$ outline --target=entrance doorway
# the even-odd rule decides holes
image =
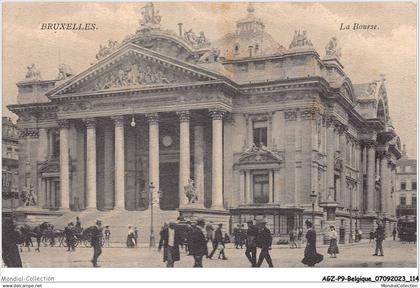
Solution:
[[[160,166],[160,191],[161,189],[160,208],[163,210],[176,210],[179,206],[178,186],[179,180],[179,162],[162,163],[161,161]]]

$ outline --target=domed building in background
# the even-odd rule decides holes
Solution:
[[[155,232],[168,219],[176,217],[194,219],[202,217],[214,223],[222,223],[229,229],[250,219],[265,218],[271,231],[276,238],[288,237],[289,230],[302,227],[305,219],[313,219],[320,238],[327,237],[325,231],[331,224],[340,229],[340,242],[351,241],[357,230],[363,230],[365,236],[373,229],[377,218],[382,218],[389,232],[395,221],[395,163],[401,155],[399,138],[393,128],[389,114],[384,75],[369,83],[353,84],[340,62],[341,52],[336,37],[326,41],[325,55],[321,55],[314,49],[307,31],[296,31],[287,47],[282,46],[266,32],[264,23],[251,4],[247,10],[247,17],[237,22],[236,30],[212,44],[204,34],[184,29],[181,22],[175,31],[161,29],[162,17],[151,2],[143,8],[137,31],[120,42],[112,41],[100,46],[95,63],[77,75],[66,65],[60,65],[58,79],[43,80],[35,65],[29,66],[26,78],[18,83],[18,103],[7,107],[19,116],[18,124],[20,131],[19,152],[20,191],[34,187],[37,202],[17,212],[20,221],[38,221],[49,219],[57,227],[62,227],[77,215],[86,226],[98,218],[113,228],[113,235],[123,241],[127,224],[137,220],[140,227],[149,227],[150,207],[154,207]],[[147,241],[148,233],[141,233],[141,241]]]

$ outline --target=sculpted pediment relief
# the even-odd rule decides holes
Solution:
[[[263,147],[257,147],[254,143],[254,145],[244,152],[240,157],[237,164],[241,165],[242,164],[246,164],[267,163],[279,163],[283,161],[283,160],[282,156],[272,151],[270,151],[267,147],[261,146]]]
[[[79,88],[75,92],[101,91],[108,90],[142,87],[152,85],[161,85],[181,83],[186,83],[210,80],[203,77],[194,76],[178,71],[171,67],[164,66],[147,60],[137,58],[133,56],[129,59],[117,64],[113,67],[103,73],[92,82]]]

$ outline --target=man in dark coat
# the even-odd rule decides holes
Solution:
[[[102,247],[102,223],[100,220],[96,220],[96,225],[91,227],[89,229],[91,233],[91,244],[93,248],[94,252],[92,261],[93,267],[100,267],[97,263],[98,258],[102,252],[101,245]]]
[[[162,230],[161,237],[158,248],[160,252],[162,247],[164,247],[163,260],[165,262],[167,262],[167,267],[174,267],[174,262],[179,261],[180,259],[180,255],[179,246],[182,241],[181,233],[176,225],[174,221],[169,221],[169,227]]]
[[[207,242],[205,236],[203,232],[205,223],[204,220],[201,219],[197,221],[197,226],[193,226],[193,230],[191,234],[191,239],[190,237],[191,243],[190,249],[189,251],[190,255],[194,257],[194,266],[192,267],[203,267],[202,262],[203,256],[208,254]]]
[[[238,249],[240,244],[240,226],[238,223],[237,226],[233,229],[233,233],[235,244],[235,248]]]
[[[261,227],[258,234],[256,241],[257,247],[261,248],[257,264],[255,266],[260,267],[265,259],[269,267],[273,267],[271,256],[270,257],[269,250],[271,249],[272,241],[271,231],[267,228],[266,227],[266,221],[264,220],[259,223],[261,223]]]
[[[8,267],[22,267],[22,264],[17,244],[20,244],[20,240],[19,233],[15,229],[12,219],[5,219],[3,216],[2,223],[2,257],[4,264]]]
[[[66,250],[69,251],[75,251],[75,234],[74,227],[72,222],[70,222],[66,228],[65,227],[64,233],[66,240],[68,249]]]
[[[248,259],[252,265],[252,267],[256,267],[256,249],[257,251],[256,241],[258,234],[258,228],[254,225],[252,219],[247,222],[248,227],[247,232],[246,245],[246,249],[245,254]]]
[[[224,245],[222,229],[222,224],[219,224],[218,227],[215,232],[214,242],[213,249],[210,255],[209,254],[209,259],[213,259],[212,258],[216,250],[219,248],[221,252],[220,251],[219,259],[221,254],[223,260],[227,260],[226,255],[225,257],[224,249],[225,245]],[[220,247],[218,246],[222,246],[223,247]]]
[[[377,228],[375,234],[376,241],[375,254],[372,255],[375,256],[384,256],[383,250],[382,243],[385,238],[385,235],[384,226],[383,226],[381,221],[379,220],[377,220]],[[380,255],[378,255],[378,252],[380,252]]]

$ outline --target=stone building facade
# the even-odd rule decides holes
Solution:
[[[61,65],[57,79],[43,80],[35,65],[30,66],[25,79],[18,83],[18,103],[8,108],[19,116],[20,137],[20,178],[25,176],[25,163],[30,163],[30,183],[20,182],[37,188],[38,208],[65,211],[71,210],[136,211],[149,209],[150,195],[154,196],[154,204],[161,211],[178,211],[185,216],[205,216],[232,226],[258,216],[265,217],[273,234],[284,237],[290,229],[302,226],[304,219],[314,216],[317,229],[322,230],[332,223],[343,228],[345,240],[358,227],[365,231],[373,230],[375,218],[380,217],[388,223],[394,221],[395,211],[394,191],[396,162],[400,155],[400,141],[391,124],[384,75],[369,83],[353,84],[346,74],[340,60],[341,54],[335,38],[328,41],[323,57],[314,49],[306,31],[297,31],[287,49],[266,33],[264,24],[250,4],[245,18],[238,21],[236,30],[211,44],[202,32],[197,34],[179,24],[178,32],[161,29],[161,17],[150,2],[144,9],[138,30],[120,42],[110,41],[98,51],[96,63],[75,76],[67,65]],[[185,195],[190,178],[194,180],[193,189],[197,194],[197,201],[190,203]],[[327,216],[326,207],[335,207],[332,215]],[[147,193],[152,186],[153,194]]]
[[[2,205],[3,211],[9,211],[19,206],[18,175],[18,161],[19,147],[18,149],[19,133],[16,125],[9,117],[2,117]]]

